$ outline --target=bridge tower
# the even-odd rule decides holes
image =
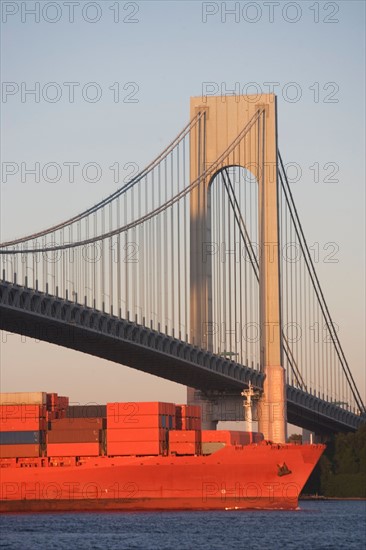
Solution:
[[[190,172],[191,182],[202,179],[191,193],[190,212],[190,240],[191,253],[190,275],[191,295],[190,308],[191,342],[203,348],[212,349],[212,325],[211,264],[205,253],[210,242],[210,186],[217,172],[227,166],[239,166],[252,172],[258,183],[258,213],[260,241],[259,246],[259,287],[261,348],[261,368],[265,374],[264,390],[258,406],[259,429],[267,439],[280,443],[286,441],[286,409],[285,376],[282,358],[282,344],[279,264],[277,154],[277,111],[276,98],[273,93],[259,96],[220,96],[191,98],[191,119],[199,112],[204,112],[191,136],[190,151]],[[257,113],[260,117],[262,140],[251,140],[249,150],[243,141],[239,143],[234,155],[228,155],[213,174],[206,172],[225,152],[241,131]],[[204,427],[213,429],[217,425],[209,415],[210,397],[188,387],[188,403],[199,403],[203,408]]]

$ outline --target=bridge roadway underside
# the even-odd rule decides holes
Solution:
[[[102,358],[200,390],[214,403],[227,400],[240,400],[240,392],[251,382],[255,388],[261,389],[263,384],[263,374],[248,367],[243,366],[154,330],[85,306],[4,281],[0,283],[0,329],[62,346]],[[287,414],[289,422],[320,434],[327,434],[338,431],[354,431],[366,420],[361,417],[292,386],[287,386]],[[241,407],[235,407],[239,416],[243,413]],[[238,417],[232,419],[237,420],[243,419]]]

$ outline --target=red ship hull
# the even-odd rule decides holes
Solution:
[[[29,459],[26,466],[14,460],[4,462],[0,472],[0,512],[39,511],[170,510],[271,509],[296,509],[299,495],[325,447],[321,445],[277,445],[264,442],[245,446],[227,446],[208,456],[154,456],[106,457],[87,458],[77,461],[75,457],[55,459]]]

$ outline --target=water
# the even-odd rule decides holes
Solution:
[[[0,548],[10,550],[25,550],[54,548],[58,550],[82,549],[99,550],[164,550],[279,549],[329,549],[366,550],[366,501],[302,501],[298,511],[252,511],[138,513],[69,513],[4,515],[0,517]]]

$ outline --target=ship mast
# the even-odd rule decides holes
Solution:
[[[260,392],[255,390],[249,381],[248,389],[244,389],[241,394],[244,398],[243,402],[244,414],[244,419],[247,423],[247,427],[249,432],[250,443],[254,442],[253,441],[253,410],[252,408],[254,400],[258,400],[260,397]]]

